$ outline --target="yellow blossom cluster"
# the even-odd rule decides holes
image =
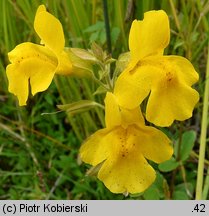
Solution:
[[[199,95],[191,86],[198,81],[198,75],[191,63],[185,58],[173,55],[167,56],[163,55],[164,49],[168,46],[170,38],[170,33],[169,20],[167,15],[163,10],[146,12],[142,21],[134,20],[132,24],[129,37],[130,61],[125,69],[119,76],[115,84],[113,92],[107,92],[105,100],[105,119],[106,127],[97,131],[84,142],[80,149],[80,156],[83,161],[94,166],[101,165],[98,174],[98,178],[102,181],[108,189],[114,193],[138,193],[142,192],[146,189],[154,182],[156,175],[155,171],[149,163],[148,159],[158,164],[171,158],[173,151],[171,140],[160,130],[145,124],[144,116],[141,111],[140,106],[143,101],[147,99],[145,115],[146,120],[157,126],[166,127],[170,126],[174,120],[182,121],[191,117],[194,107],[199,99]],[[62,26],[58,19],[46,11],[45,6],[41,5],[37,10],[34,23],[35,30],[41,39],[41,45],[34,44],[29,42],[23,43],[15,47],[8,55],[11,63],[7,67],[7,75],[9,82],[9,91],[17,96],[20,105],[25,105],[29,94],[29,82],[32,94],[46,90],[49,86],[55,74],[59,74],[68,75],[73,73],[73,65],[68,54],[64,49],[65,41]]]
[[[30,83],[32,95],[45,90],[49,87],[55,74],[60,74],[67,75],[72,73],[72,64],[69,57],[68,58],[68,53],[64,50],[65,40],[63,31],[62,26],[58,19],[46,11],[45,5],[41,5],[37,10],[34,22],[34,28],[37,33],[41,39],[41,45],[34,44],[29,42],[22,43],[14,48],[8,55],[9,59],[11,63],[7,66],[6,71],[9,82],[9,91],[17,96],[19,101],[19,106],[25,105],[28,98],[29,92],[29,81]]]
[[[94,166],[101,163],[101,167],[98,173],[98,178],[103,181],[107,188],[114,193],[140,193],[149,187],[155,181],[155,171],[149,164],[146,159],[159,163],[167,160],[173,155],[173,149],[171,145],[171,141],[159,130],[145,125],[144,119],[140,109],[140,104],[148,97],[146,109],[146,119],[150,122],[158,126],[170,126],[174,120],[178,120],[182,121],[191,117],[193,109],[199,99],[199,94],[190,86],[198,81],[198,75],[190,62],[185,58],[177,56],[163,56],[163,53],[169,42],[170,34],[169,21],[167,15],[163,10],[151,11],[145,13],[143,21],[133,21],[130,32],[129,39],[129,43],[131,59],[126,69],[121,73],[116,82],[114,90],[114,94],[108,92],[105,100],[106,128],[98,131],[89,138],[81,148],[80,152],[82,160]]]

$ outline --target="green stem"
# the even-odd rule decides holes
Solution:
[[[117,24],[121,31],[121,35],[122,37],[121,41],[124,47],[123,47],[126,52],[128,50],[128,46],[125,27],[124,20],[125,19],[124,14],[124,6],[123,1],[111,1],[113,2],[113,6],[115,9],[114,13],[118,15],[115,17],[116,21]],[[141,2],[143,1],[139,1],[139,3]]]
[[[180,155],[180,151],[182,143],[183,127],[182,121],[181,123],[180,121],[179,130],[179,136],[178,147],[176,161],[180,162],[179,161],[181,160]],[[178,167],[174,170],[173,170],[171,179],[170,194],[170,195],[172,198],[173,194],[175,187],[175,181],[177,172],[179,167]]]
[[[181,32],[181,28],[180,24],[176,11],[175,6],[172,0],[169,0],[169,1],[173,15],[176,26],[179,32]]]
[[[105,25],[106,33],[107,43],[108,53],[110,54],[112,53],[111,38],[110,27],[108,13],[108,9],[107,0],[103,0],[103,7],[104,17]]]
[[[113,87],[110,74],[111,74],[111,65],[108,64],[107,66],[106,64],[105,71],[109,71],[108,72],[106,76],[106,82],[109,88],[109,91],[113,92]]]
[[[202,199],[203,180],[204,172],[204,162],[205,158],[206,140],[207,133],[208,115],[209,97],[209,56],[208,54],[207,65],[206,73],[205,86],[203,102],[202,125],[201,123],[200,145],[199,155],[198,168],[197,178],[196,193],[196,199],[198,200]],[[208,45],[208,51],[209,49],[209,43]]]
[[[205,200],[206,200],[208,195],[209,189],[209,166],[207,172],[207,177],[206,177],[203,191],[202,195],[202,199]]]
[[[194,151],[193,150],[190,154],[190,156],[196,159],[197,160],[199,160],[199,155]],[[207,165],[209,165],[209,160],[205,159],[204,163]],[[205,141],[209,141],[208,139]]]
[[[207,19],[205,15],[204,17],[202,2],[201,4],[201,0],[197,0],[199,1],[196,1],[197,7],[200,14],[200,17],[197,23],[198,26],[200,24],[198,23],[202,20],[206,33],[207,31],[208,33],[209,29],[208,20]]]
[[[103,87],[105,90],[109,91],[109,87],[107,86],[93,75],[92,77],[93,81],[97,83],[98,85]]]

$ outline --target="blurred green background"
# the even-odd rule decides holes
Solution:
[[[141,194],[131,195],[127,197],[109,192],[100,181],[93,176],[86,176],[86,172],[89,166],[81,163],[78,157],[78,150],[83,140],[98,129],[104,126],[104,112],[99,108],[75,115],[68,113],[62,113],[46,115],[41,114],[57,111],[56,105],[69,103],[83,99],[90,99],[103,103],[104,94],[93,95],[98,86],[87,78],[76,78],[57,76],[48,90],[29,98],[28,105],[24,107],[19,107],[16,98],[7,91],[8,83],[5,72],[5,68],[8,63],[7,53],[20,43],[28,41],[39,43],[39,39],[33,28],[33,21],[37,7],[41,4],[45,4],[48,11],[57,17],[63,25],[66,42],[66,46],[90,49],[92,41],[98,44],[107,51],[107,44],[104,20],[103,1],[99,0],[1,0],[0,5],[0,147],[0,199],[194,199],[196,183],[200,132],[207,58],[209,19],[209,1],[195,0],[107,0],[112,48],[112,56],[117,59],[121,53],[128,51],[128,36],[131,23],[134,19],[143,19],[143,13],[149,10],[164,9],[169,17],[171,29],[171,41],[165,53],[184,56],[190,60],[200,75],[200,79],[195,88],[200,92],[200,101],[196,107],[192,118],[182,123],[176,122],[170,129],[161,129],[174,141],[175,154],[171,160],[159,166],[152,164],[157,171],[157,178],[155,182],[148,190]],[[209,162],[209,149],[207,145],[206,152],[204,176],[206,178]],[[209,181],[207,177],[204,186],[204,199],[208,199],[208,189]]]

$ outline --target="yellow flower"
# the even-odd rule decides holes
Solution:
[[[169,56],[163,56],[163,53],[169,42],[170,38],[169,20],[166,14],[163,10],[146,12],[142,21],[133,21],[130,32],[129,39],[129,44],[131,59],[129,64],[116,81],[114,93],[116,96],[120,105],[126,108],[132,109],[140,105],[143,100],[149,95],[146,111],[146,119],[158,126],[170,126],[174,120],[178,120],[182,121],[191,117],[194,107],[199,99],[199,93],[190,87],[200,78],[190,62],[185,58],[173,55]]]
[[[146,159],[159,163],[169,159],[173,153],[173,149],[170,145],[170,141],[164,133],[152,127],[146,126],[141,112],[139,108],[133,110],[129,110],[119,107],[117,103],[117,98],[111,93],[107,93],[105,101],[105,116],[106,128],[99,130],[87,139],[81,147],[80,152],[81,159],[85,162],[95,166],[101,163],[101,167],[98,173],[98,177],[112,193],[138,193],[143,191],[153,183],[155,179],[155,171],[149,164]]]
[[[62,26],[58,19],[46,11],[45,5],[40,5],[36,13],[34,24],[35,30],[41,39],[41,43],[45,46],[34,44],[29,42],[23,43],[17,46],[10,52],[8,54],[9,59],[11,63],[7,66],[6,71],[9,82],[9,91],[17,96],[19,100],[19,105],[25,105],[28,97],[29,91],[29,83],[30,81],[31,91],[34,96],[38,92],[46,90],[50,85],[55,74],[72,74],[72,64],[67,54],[64,50],[65,41]]]

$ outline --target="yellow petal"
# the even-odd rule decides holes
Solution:
[[[108,92],[107,92],[105,100],[105,119],[106,127],[110,129],[116,126],[121,125],[121,112],[118,105],[116,97],[112,93]]]
[[[38,9],[36,14],[34,22],[34,26],[35,30],[39,36],[46,46],[52,50],[55,54],[59,54],[64,48],[65,42],[63,30],[62,26],[59,20],[55,17],[49,13],[45,10],[43,5],[41,5]]]
[[[133,193],[139,193],[143,191],[149,187],[153,183],[155,179],[155,172],[151,166],[147,162],[141,153],[138,143],[134,143],[136,135],[133,127],[127,128],[129,129],[124,129],[120,128],[111,132],[112,138],[112,144],[111,153],[108,157],[104,162],[98,174],[98,178],[103,181],[105,185],[111,192],[116,193],[122,193],[126,192]]]
[[[139,154],[132,152],[132,154],[131,154],[123,160],[119,160],[118,158],[112,157],[104,162],[104,163],[98,174],[98,178],[102,181],[109,190],[114,193],[124,193],[128,192],[133,194],[135,193],[139,193],[144,191],[154,182],[155,178],[155,173],[154,169],[150,166],[141,154]]]
[[[19,72],[20,71],[16,70],[17,66],[17,64],[9,64],[6,69],[6,72],[9,83],[8,89],[10,93],[12,93],[18,97],[20,107],[21,106],[26,105],[26,103],[28,96],[28,91],[29,93],[28,86],[28,79],[30,78],[23,73],[19,73]]]
[[[131,54],[131,58],[136,61],[141,59],[149,55],[162,55],[164,50],[167,46],[169,42],[170,38],[170,33],[169,22],[167,14],[162,10],[158,10],[160,11],[150,11],[145,13],[144,15],[144,19],[141,21],[136,21],[138,20],[133,21],[130,32],[129,39],[129,46]]]
[[[36,13],[37,14],[40,12],[44,12],[42,11],[46,12],[46,8],[45,5],[40,5],[37,10]]]
[[[23,43],[15,47],[8,55],[10,60],[12,64],[7,67],[7,74],[9,82],[9,91],[13,93],[18,97],[20,105],[25,105],[27,100],[28,94],[28,81],[30,78],[31,89],[33,95],[39,92],[46,90],[50,84],[54,75],[57,64],[57,60],[55,56],[45,47],[31,43],[27,42],[28,43]]]
[[[99,130],[88,138],[81,147],[80,150],[80,154],[81,160],[94,166],[104,161],[109,155],[111,151],[113,143],[112,142],[112,138],[111,131],[110,131],[106,129],[102,129],[100,130]]]
[[[185,81],[186,84],[190,86],[197,82],[199,78],[199,76],[197,72],[195,70],[193,66],[190,61],[183,57],[179,56],[172,55],[170,56],[165,56],[162,58],[167,59],[165,60],[169,62],[169,64],[173,65],[173,69],[175,66],[175,68],[177,75],[181,81]]]
[[[117,126],[122,126],[125,128],[126,128],[130,125],[135,124],[144,125],[144,118],[139,107],[138,107],[134,109],[128,109],[121,107],[119,107],[117,100],[117,99],[113,93],[107,92],[105,100],[105,117],[106,127],[109,129],[111,129]]]
[[[132,71],[124,71],[118,78],[115,84],[114,93],[117,98],[119,105],[126,108],[131,109],[133,109],[139,106],[143,100],[147,97],[150,91],[152,83],[153,80],[157,79],[159,73],[162,73],[158,70],[159,69],[154,67],[150,64],[144,64],[136,67],[136,69]]]
[[[189,87],[198,80],[198,74],[188,60],[182,57],[174,56],[149,56],[138,62],[134,69],[130,71],[125,71],[121,74],[116,82],[114,93],[117,98],[119,105],[126,108],[131,109],[140,105],[143,100],[147,97],[151,89],[151,93],[148,100],[146,115],[147,120],[160,126],[170,126],[174,120],[184,120],[191,117],[193,109],[199,98],[198,93]]]
[[[126,128],[130,125],[134,124],[139,125],[144,125],[144,118],[141,111],[140,107],[138,107],[134,109],[126,109],[121,107],[120,110],[121,108],[121,115],[122,119],[121,124],[124,128]]]
[[[98,174],[98,178],[103,181],[107,188],[114,193],[122,193],[126,192],[133,193],[140,193],[147,189],[155,180],[155,171],[147,162],[144,157],[144,156],[158,163],[166,160],[170,158],[173,152],[173,151],[169,144],[170,142],[168,138],[163,133],[152,127],[140,126],[131,125],[125,129],[119,126],[111,130],[105,129],[98,131],[89,138],[82,146],[80,150],[81,159],[85,162],[89,163],[95,166],[100,163],[103,162]]]
[[[182,121],[187,119],[191,117],[192,115],[193,110],[199,99],[199,95],[198,92],[193,89],[185,84],[180,82],[176,82],[175,85],[171,85],[167,88],[163,88],[165,87],[164,83],[160,82],[159,83],[156,87],[151,90],[151,93],[148,100],[146,111],[146,119],[156,125],[164,127],[169,126],[173,123],[174,120],[178,120]]]
[[[62,51],[57,57],[58,57],[58,63],[59,63],[55,73],[57,74],[64,75],[69,75],[73,73],[73,66],[71,62],[70,57],[66,51]]]
[[[38,59],[47,65],[52,65],[52,67],[56,68],[58,64],[57,58],[50,50],[43,46],[35,44],[29,42],[25,42],[18,45],[11,51],[8,54],[9,60],[11,63],[15,63],[24,64],[25,60],[27,61],[31,61],[31,63],[34,59]],[[30,69],[30,70],[26,73],[31,74]]]
[[[162,132],[154,127],[145,126],[143,127],[139,127],[138,129],[137,138],[139,141],[140,150],[142,153],[144,157],[157,163],[161,163],[165,161],[170,159],[173,153],[173,149],[171,145],[171,142],[167,136]]]
[[[49,86],[51,83],[54,76],[54,68],[52,67],[50,68],[49,66],[48,68],[44,66],[44,68],[42,62],[41,62],[37,60],[33,62],[36,64],[36,72],[30,78],[30,83],[32,95],[34,95],[39,92],[45,91]]]

